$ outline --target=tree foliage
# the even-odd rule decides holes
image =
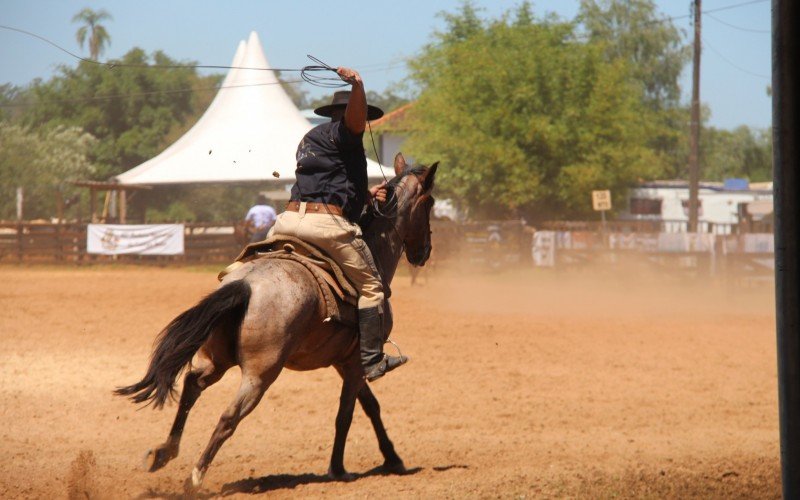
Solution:
[[[134,48],[115,63],[143,66],[113,68],[82,62],[75,68],[61,67],[58,75],[48,81],[34,84],[28,91],[26,98],[34,102],[24,113],[23,122],[32,127],[79,126],[98,139],[92,153],[93,160],[98,164],[97,177],[103,179],[122,172],[158,154],[164,146],[163,140],[174,127],[181,125],[198,110],[197,99],[207,99],[207,93],[192,92],[193,88],[208,88],[217,78],[201,79],[192,68],[157,70],[146,68],[148,64],[171,65],[178,63],[158,50],[149,57],[142,49]]]
[[[0,219],[13,219],[16,215],[16,188],[23,188],[25,202],[24,209],[26,218],[47,218],[56,213],[55,191],[74,192],[67,181],[83,179],[92,174],[95,168],[88,158],[89,152],[96,142],[94,138],[77,127],[62,126],[34,131],[21,126],[0,122],[0,205]]]
[[[256,183],[246,186],[215,185],[211,186],[188,186],[154,187],[154,189],[138,193],[130,207],[132,217],[147,223],[162,222],[196,222],[200,221],[233,222],[241,220],[252,205],[255,196],[258,192],[271,188],[267,183]]]
[[[579,216],[591,211],[591,189],[610,189],[619,200],[638,178],[655,174],[656,157],[647,146],[649,125],[644,121],[643,102],[626,60],[606,58],[603,45],[576,41],[574,24],[550,18],[537,21],[526,2],[513,14],[491,22],[480,21],[470,3],[463,4],[459,14],[446,14],[448,29],[410,65],[421,93],[413,109],[418,130],[408,144],[414,155],[424,161],[439,159],[448,167],[440,170],[440,186],[461,205],[472,207],[484,216],[498,216],[518,212],[530,220],[561,216]]]
[[[302,88],[302,80],[297,77],[289,78],[284,77],[280,71],[276,71],[276,78],[280,81],[282,89],[283,89],[298,109],[303,109],[308,107],[308,92]]]
[[[679,106],[681,94],[679,77],[690,56],[690,47],[685,43],[683,34],[673,23],[659,14],[653,0],[582,0],[578,19],[584,26],[592,43],[601,44],[605,55],[610,60],[622,59],[628,62],[632,78],[641,84],[642,98],[652,109],[661,110]]]
[[[369,90],[366,92],[367,102],[371,105],[377,106],[387,113],[411,101],[408,98],[401,95],[394,89],[389,88],[382,93]],[[312,100],[305,102],[303,107],[314,109],[315,108],[329,104],[332,99],[332,94],[330,95],[324,95]]]
[[[665,177],[687,177],[689,111],[681,102],[680,74],[690,59],[690,47],[685,40],[685,33],[659,13],[653,0],[582,0],[577,20],[585,29],[589,42],[600,45],[608,61],[621,60],[627,62],[631,80],[638,84],[638,93],[645,106],[649,131],[648,146],[657,154],[659,167]]]
[[[83,23],[76,33],[76,39],[82,49],[88,38],[88,46],[91,59],[97,61],[100,54],[104,51],[106,46],[110,44],[111,37],[105,27],[100,22],[106,20],[113,20],[112,16],[103,8],[96,12],[90,8],[84,8],[72,18],[72,23]]]
[[[740,126],[733,130],[706,128],[701,134],[701,156],[700,161],[702,178],[721,181],[727,178],[745,178],[753,182],[772,181],[772,131],[752,129],[746,126]]]
[[[24,88],[7,83],[0,85],[0,122],[6,122],[11,123],[19,119],[22,113],[24,107],[21,102],[24,98]]]

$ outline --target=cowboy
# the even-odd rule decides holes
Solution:
[[[248,228],[251,232],[250,243],[260,242],[264,240],[269,230],[275,222],[276,217],[276,213],[273,207],[269,205],[266,196],[258,193],[255,205],[249,209],[245,217],[245,221],[248,225]]]
[[[408,361],[405,356],[390,356],[383,353],[384,335],[383,316],[390,313],[387,302],[384,312],[384,288],[370,251],[363,239],[361,230],[357,223],[368,201],[372,199],[382,202],[386,200],[385,182],[368,189],[366,158],[362,142],[367,120],[379,119],[384,112],[375,106],[367,105],[364,87],[360,75],[352,69],[341,67],[336,69],[340,78],[351,85],[352,90],[335,92],[332,103],[313,110],[318,115],[332,118],[330,122],[319,125],[308,132],[299,143],[296,155],[297,164],[296,179],[286,211],[279,215],[271,233],[293,236],[315,245],[328,253],[339,265],[358,291],[358,310],[361,359],[366,379],[371,382]]]

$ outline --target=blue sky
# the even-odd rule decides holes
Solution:
[[[119,57],[135,46],[150,51],[160,49],[173,58],[211,65],[229,65],[240,39],[245,39],[251,30],[257,31],[263,43],[267,57],[272,67],[300,67],[309,63],[305,54],[312,54],[332,65],[350,66],[360,70],[369,89],[381,91],[406,77],[404,59],[414,55],[430,40],[433,31],[442,28],[443,22],[437,12],[457,10],[460,0],[385,0],[338,2],[315,0],[295,2],[229,0],[225,1],[193,0],[81,1],[65,0],[0,0],[0,24],[33,32],[47,38],[71,51],[82,54],[75,39],[78,25],[71,22],[72,16],[85,7],[108,10],[114,19],[105,23],[113,41],[102,59]],[[739,5],[704,16],[701,99],[711,110],[710,124],[718,127],[731,128],[741,125],[768,127],[771,121],[771,102],[766,93],[770,72],[770,2],[766,0],[703,0],[703,11],[709,11]],[[59,64],[76,65],[75,59],[42,41],[21,34],[0,29],[0,83],[27,84],[35,78],[49,79]],[[535,13],[553,12],[564,18],[573,18],[577,11],[579,0],[540,0],[533,2]],[[484,10],[484,15],[495,17],[519,4],[519,0],[476,0],[475,4]],[[686,16],[690,10],[690,0],[656,0],[663,16]],[[688,64],[681,79],[686,103],[690,92],[691,70]],[[691,36],[690,18],[684,17],[674,22]],[[306,86],[312,97],[327,91]]]

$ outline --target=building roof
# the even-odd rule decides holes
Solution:
[[[405,131],[411,128],[411,120],[409,111],[412,107],[414,103],[407,103],[381,117],[380,119],[370,122],[370,125],[373,130],[382,132],[389,131]]]
[[[699,184],[699,189],[707,189],[713,191],[751,191],[749,192],[757,191],[772,192],[772,182],[749,183],[748,188],[743,190],[739,185],[736,189],[730,189],[730,186],[724,182],[701,181]],[[656,180],[643,182],[639,184],[638,188],[663,189],[689,189],[689,183],[685,180],[678,179],[676,180]]]
[[[115,180],[121,184],[172,184],[260,182],[293,183],[296,164],[295,156],[297,145],[312,125],[303,116],[283,89],[270,67],[257,34],[253,31],[247,40],[239,43],[229,71],[212,103],[197,123],[178,140],[157,156],[132,169],[117,176]],[[368,176],[373,179],[382,179],[381,166],[368,159]],[[383,169],[387,176],[393,175],[390,169]]]

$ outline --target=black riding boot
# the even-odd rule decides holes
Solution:
[[[372,381],[377,379],[408,361],[407,356],[388,356],[383,353],[383,346],[384,342],[382,316],[379,311],[379,307],[373,307],[358,310],[361,358],[362,364],[367,381]]]

